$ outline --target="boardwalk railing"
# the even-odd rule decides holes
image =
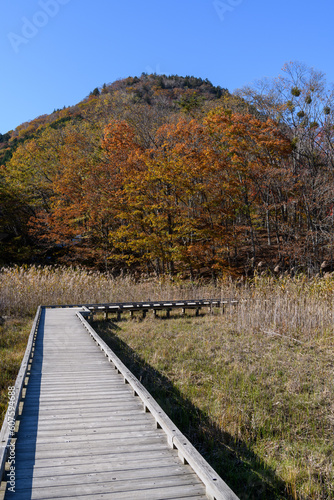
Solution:
[[[104,312],[107,319],[108,314],[116,314],[118,319],[120,319],[122,313],[130,312],[132,314],[137,311],[141,311],[144,317],[149,310],[151,310],[155,313],[160,310],[165,310],[168,318],[172,309],[182,309],[183,314],[188,309],[195,309],[197,316],[203,307],[207,307],[212,312],[213,308],[217,308],[221,307],[224,311],[225,305],[230,305],[234,306],[238,304],[238,300],[227,298],[222,299],[213,299],[191,300],[156,301],[137,302],[139,301],[116,303],[94,304],[84,304],[84,303],[72,305],[60,305],[48,306],[51,307],[56,308],[60,307],[65,308],[71,307],[75,308],[80,307],[85,309],[85,314],[92,317],[95,313]]]
[[[117,371],[124,377],[124,382],[132,387],[134,395],[140,397],[145,412],[150,412],[155,419],[157,428],[163,429],[166,434],[168,443],[171,447],[178,450],[178,454],[183,464],[188,464],[194,471],[204,484],[206,489],[206,494],[209,500],[239,500],[235,494],[222,479],[206,461],[175,425],[146,389],[132,373],[122,362],[99,336],[83,316],[81,312],[77,312],[78,317],[91,336]]]
[[[31,356],[33,355],[35,339],[41,315],[42,307],[39,305],[35,317],[28,340],[27,346],[15,384],[15,385],[11,392],[10,403],[8,407],[0,433],[0,483],[3,477],[7,458],[12,437],[14,436],[15,430],[15,422],[18,414],[21,398],[26,376],[31,362]]]

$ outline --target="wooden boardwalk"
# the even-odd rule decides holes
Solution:
[[[180,452],[169,445],[166,433],[147,409],[120,372],[101,351],[76,315],[77,309],[53,309],[43,308],[39,325],[34,355],[17,436],[15,455],[15,494],[6,489],[5,499],[26,500],[33,499],[122,500],[204,499],[208,498],[227,499],[238,499],[227,487],[222,495],[208,495],[208,489],[187,462],[179,458]]]

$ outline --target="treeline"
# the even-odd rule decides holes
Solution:
[[[125,269],[135,272],[181,274],[187,276],[251,273],[258,269],[319,272],[331,268],[333,245],[333,140],[332,97],[326,86],[324,76],[298,64],[284,67],[284,76],[256,87],[243,89],[235,96],[201,78],[142,74],[141,78],[129,78],[95,89],[80,104],[37,119],[0,138],[3,163],[0,180],[0,258],[4,263],[29,261],[78,263],[118,273]]]

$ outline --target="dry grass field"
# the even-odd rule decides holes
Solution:
[[[330,275],[309,279],[305,277],[258,277],[246,282],[224,281],[216,285],[170,281],[144,280],[135,282],[129,278],[113,279],[103,275],[70,269],[17,268],[0,272],[0,316],[7,317],[0,333],[0,346],[2,405],[6,399],[6,386],[11,385],[19,365],[20,351],[28,334],[29,322],[39,304],[170,299],[235,297],[240,300],[238,307],[196,317],[190,312],[184,317],[175,311],[168,320],[161,311],[159,318],[148,315],[143,321],[139,316],[133,320],[124,315],[121,321],[95,319],[94,326],[115,351],[149,389],[161,405],[219,473],[242,499],[334,499],[333,444],[334,418],[334,277]]]

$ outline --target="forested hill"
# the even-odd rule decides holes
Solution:
[[[265,94],[250,88],[235,96],[201,78],[142,74],[140,78],[130,77],[95,89],[80,103],[37,118],[0,137],[0,264],[8,264],[27,262],[80,264],[115,272],[130,270],[137,273],[168,273],[189,276],[252,273],[256,270],[289,271],[330,269],[332,258],[333,121],[331,101],[319,76],[307,69],[305,74],[274,83]]]
[[[40,132],[44,127],[49,126],[57,127],[62,123],[77,117],[94,119],[99,123],[114,117],[117,109],[117,116],[121,117],[126,114],[126,106],[135,107],[140,104],[146,104],[158,108],[166,113],[177,112],[182,110],[189,111],[202,107],[205,103],[219,100],[223,96],[229,96],[227,89],[215,86],[208,80],[191,76],[182,77],[175,75],[169,76],[143,73],[140,77],[129,77],[110,84],[104,84],[101,88],[96,88],[81,102],[74,106],[55,110],[51,115],[43,115],[31,121],[21,124],[14,130],[0,135],[0,163],[4,164],[8,161],[19,144],[33,137],[36,132]]]

